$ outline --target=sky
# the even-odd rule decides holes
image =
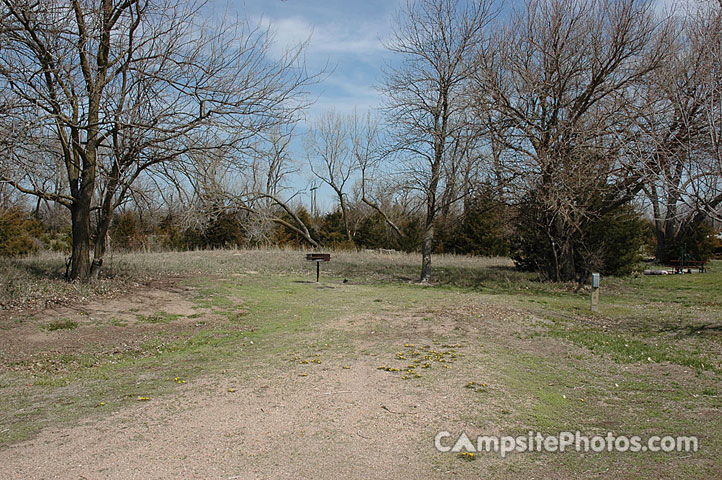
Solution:
[[[305,53],[306,64],[310,73],[326,71],[321,81],[309,88],[312,103],[296,131],[302,137],[307,122],[326,110],[332,109],[340,113],[352,113],[356,108],[360,114],[383,105],[383,98],[377,89],[383,79],[383,64],[393,61],[394,56],[383,46],[392,33],[394,16],[406,4],[406,0],[246,0],[242,1],[210,0],[210,6],[217,12],[224,12],[248,18],[252,24],[268,26],[276,37],[271,54],[280,55],[285,49],[309,40]],[[313,180],[308,173],[292,180],[293,188],[300,191],[307,190],[298,197],[307,205],[311,204],[308,190]],[[335,200],[329,187],[319,189],[318,201],[320,210],[328,212],[334,208]],[[695,3],[701,0],[649,0],[655,4],[655,9],[661,12],[672,6],[679,7]],[[301,167],[307,163],[301,139],[296,139],[292,152]],[[522,0],[501,0],[506,7]]]
[[[268,26],[275,36],[271,55],[280,56],[287,49],[305,41],[309,42],[305,49],[305,60],[309,73],[326,72],[317,83],[308,88],[312,104],[306,111],[296,130],[297,137],[292,145],[291,153],[304,173],[291,180],[292,189],[301,192],[297,198],[310,210],[310,194],[308,190],[314,181],[308,169],[302,138],[307,123],[326,110],[334,110],[338,113],[352,113],[355,109],[361,114],[382,106],[383,98],[377,89],[383,79],[383,65],[394,58],[384,47],[384,41],[388,39],[393,29],[392,19],[401,6],[405,6],[406,0],[249,0],[234,2],[226,0],[210,0],[210,7],[217,13],[224,13],[249,18],[251,25]],[[317,197],[317,205],[322,213],[335,209],[336,201],[332,190],[316,179],[315,185],[321,184]]]
[[[359,1],[305,0],[244,0],[229,7],[240,15],[247,15],[251,20],[270,26],[275,35],[274,49],[279,53],[288,47],[311,38],[306,50],[306,61],[310,72],[319,71],[325,68],[329,72],[319,84],[312,87],[311,92],[315,102],[307,114],[311,117],[331,107],[339,112],[351,112],[355,107],[360,111],[380,106],[382,100],[376,89],[382,78],[382,65],[392,57],[382,44],[391,32],[393,15],[405,0],[363,0]]]
[[[279,54],[283,49],[310,38],[310,43],[306,51],[307,64],[311,72],[322,70],[327,64],[330,73],[322,82],[311,89],[315,102],[308,112],[308,116],[312,117],[324,110],[332,108],[340,112],[352,112],[355,107],[361,112],[381,105],[383,100],[377,89],[383,78],[382,66],[393,59],[393,55],[384,48],[384,41],[388,39],[393,29],[393,19],[396,12],[406,4],[406,0],[245,0],[228,4],[231,11],[271,27],[275,34],[275,48]],[[678,8],[700,0],[651,0],[659,12],[674,6]],[[507,7],[521,0],[500,0]],[[218,5],[227,5],[220,0],[216,0]]]

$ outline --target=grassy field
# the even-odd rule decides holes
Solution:
[[[286,446],[282,458],[238,452],[225,460],[222,478],[258,478],[232,475],[245,464],[278,479],[290,464],[306,479],[302,466],[309,455],[330,460],[309,471],[315,478],[338,478],[340,465],[355,465],[350,478],[406,472],[408,478],[550,477],[709,478],[719,475],[722,422],[722,262],[713,262],[707,274],[603,278],[600,310],[589,311],[589,291],[540,281],[535,275],[515,271],[510,260],[440,256],[434,258],[434,285],[415,284],[421,259],[417,255],[335,252],[330,263],[322,265],[321,284],[315,284],[315,268],[304,261],[302,252],[279,250],[224,251],[124,255],[111,258],[106,279],[86,287],[60,280],[63,258],[48,256],[2,262],[0,329],[0,465],[4,477],[52,468],[34,459],[35,438],[62,457],[65,443],[47,433],[102,426],[120,417],[138,429],[138,409],[148,404],[147,418],[178,429],[168,412],[193,412],[194,418],[225,404],[228,393],[248,395],[242,403],[223,407],[220,416],[239,411],[261,398],[271,403],[294,397],[307,410],[285,405],[277,421],[291,422],[308,442]],[[500,457],[489,452],[472,457],[438,452],[432,448],[436,431],[523,436],[530,430],[546,432],[579,431],[585,434],[696,435],[701,449],[695,453],[536,453]],[[270,424],[256,432],[261,451],[283,448],[283,430]],[[329,449],[338,432],[357,435],[355,443]],[[158,467],[170,477],[185,475],[160,462]],[[194,430],[215,436],[207,421]],[[129,439],[116,448],[136,448],[137,440]],[[211,476],[198,458],[200,476]]]

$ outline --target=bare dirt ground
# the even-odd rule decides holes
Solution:
[[[490,452],[471,462],[434,450],[433,437],[441,430],[492,435],[526,431],[529,417],[515,414],[537,406],[539,399],[517,383],[532,382],[537,374],[521,363],[519,377],[508,374],[508,363],[524,356],[550,359],[550,365],[526,365],[544,370],[541,384],[569,395],[570,413],[576,415],[589,385],[599,390],[609,387],[594,383],[624,377],[613,362],[588,355],[582,348],[548,339],[529,339],[535,322],[544,322],[531,313],[490,298],[465,296],[434,309],[422,307],[340,315],[318,326],[321,330],[305,335],[338,339],[340,346],[284,352],[273,335],[243,344],[237,361],[231,360],[222,372],[213,372],[177,385],[173,392],[150,396],[103,413],[104,405],[97,405],[98,415],[81,416],[79,421],[51,424],[32,438],[0,449],[0,478],[75,479],[177,478],[240,479],[283,478],[346,479],[367,478],[561,478],[605,476],[613,463],[567,464],[569,456],[519,455],[504,459]],[[215,312],[194,305],[195,288],[172,282],[140,288],[113,299],[92,301],[72,309],[65,307],[42,311],[20,322],[7,313],[2,317],[3,334],[0,338],[3,369],[48,371],[47,363],[65,353],[112,352],[131,348],[160,335],[167,338],[220,321]],[[444,352],[449,368],[437,359],[421,378],[402,379],[403,372],[388,372],[378,367],[410,363],[419,351],[423,357],[430,351]],[[40,331],[38,326],[66,317],[81,318],[74,330]],[[680,382],[694,383],[693,375],[673,365],[650,375],[673,377]],[[593,374],[578,384],[565,373],[568,365]],[[149,323],[141,320],[160,311],[175,316],[168,323]],[[619,427],[613,411],[603,418],[589,416],[598,426]],[[651,465],[647,473],[660,478],[667,476],[663,462]],[[614,409],[623,393],[600,399]],[[611,469],[618,478],[636,478],[636,472]],[[694,460],[703,470],[710,467],[709,460]],[[563,359],[555,377],[553,359]],[[712,409],[695,415],[715,415],[720,412]],[[465,388],[471,380],[484,387]]]
[[[252,381],[208,381],[195,384],[170,400],[164,399],[139,404],[98,422],[55,431],[46,431],[32,441],[13,446],[0,454],[0,474],[5,478],[334,478],[392,478],[403,472],[405,478],[428,478],[442,473],[430,460],[431,436],[425,449],[419,449],[418,441],[433,423],[439,423],[447,405],[459,400],[452,396],[420,395],[423,389],[401,389],[395,378],[377,372],[374,366],[355,364],[352,370],[330,369],[300,380],[260,377]],[[238,388],[233,394],[227,390],[230,384]]]
[[[56,305],[50,308],[28,312],[0,311],[0,369],[31,370],[56,370],[64,368],[57,360],[61,355],[92,353],[118,353],[129,351],[161,332],[169,338],[176,331],[198,326],[197,313],[202,312],[205,316],[204,321],[213,320],[206,310],[196,308],[190,300],[194,290],[190,287],[177,286],[175,282],[166,280],[154,284],[134,287],[128,292],[109,298],[99,298],[73,305]],[[78,325],[72,329],[49,330],[48,325],[71,318]],[[176,321],[167,323],[153,322],[158,311],[166,313]]]
[[[46,428],[35,438],[0,451],[0,478],[226,478],[230,479],[285,478],[392,478],[403,472],[404,478],[426,478],[456,473],[433,456],[433,433],[442,428],[460,430],[468,426],[453,413],[453,406],[469,401],[470,392],[460,387],[458,375],[447,374],[434,377],[436,381],[405,381],[377,367],[393,358],[376,352],[349,359],[334,353],[323,355],[323,365],[293,364],[264,363],[246,372],[230,371],[226,375],[206,377],[185,385],[174,395],[142,401],[107,416],[82,421],[77,425]],[[184,316],[197,313],[188,297],[192,289],[168,285],[157,288],[146,288],[106,301],[91,301],[78,308],[55,308],[36,313],[31,320],[11,328],[12,334],[1,337],[4,355],[15,360],[32,359],[26,366],[31,369],[49,354],[127,348],[161,330],[168,331],[168,325],[146,325],[136,319],[160,310]],[[399,345],[398,332],[414,332],[403,336],[433,345],[433,338],[453,328],[454,321],[422,325],[423,313],[403,315],[387,315],[376,320],[385,323],[387,334],[372,342],[374,331],[357,316],[341,317],[325,327],[360,334],[355,350]],[[38,332],[37,324],[81,313],[83,321],[75,330]],[[491,373],[483,364],[465,368],[464,378],[488,378]],[[119,319],[133,326],[97,328],[98,324],[105,325],[112,319]],[[177,329],[194,321],[185,319],[176,324]]]

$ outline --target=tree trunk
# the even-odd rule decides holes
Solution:
[[[655,222],[656,243],[655,258],[656,262],[661,263],[667,262],[667,243],[666,230],[662,222]]]
[[[71,206],[72,252],[72,260],[69,280],[85,282],[90,281],[90,216],[95,184],[96,149],[92,148],[86,148],[87,164],[82,171],[82,175],[71,182],[71,190],[74,198]]]
[[[561,246],[560,265],[560,281],[571,281],[577,279],[576,263],[574,257],[574,241],[570,238],[565,238]]]
[[[434,230],[433,223],[427,224],[422,241],[422,265],[420,283],[429,283],[431,275],[431,257],[433,245],[433,240]]]
[[[85,202],[78,198],[73,204],[71,209],[72,231],[72,256],[69,280],[85,282],[89,280],[90,276],[90,202]]]
[[[655,252],[655,260],[659,263],[666,263],[671,259],[669,255],[669,246],[675,239],[677,235],[676,228],[677,221],[675,217],[676,215],[676,209],[672,209],[670,214],[669,212],[662,221],[655,221],[655,229],[657,244]]]
[[[556,249],[556,243],[550,235],[551,250],[553,255],[553,261],[550,265],[547,261],[547,277],[552,280],[556,282],[560,282],[560,266],[558,253]]]
[[[33,214],[33,218],[36,220],[40,221],[40,208],[42,200],[42,199],[43,198],[39,197],[37,199],[35,208]]]
[[[352,235],[351,234],[348,219],[348,215],[347,206],[343,197],[343,193],[339,193],[339,198],[340,206],[342,214],[342,218],[343,224],[347,239],[349,243],[353,243]]]
[[[560,282],[576,280],[577,276],[576,262],[574,257],[575,247],[574,237],[565,231],[567,226],[558,218],[547,228],[551,228],[547,235],[551,243],[553,258],[547,259],[549,278],[556,282]]]
[[[109,214],[103,216],[99,221],[96,233],[96,237],[94,243],[94,250],[93,261],[91,266],[90,275],[90,280],[98,280],[103,263],[104,254],[106,253],[107,241],[107,236],[111,220],[111,215]]]

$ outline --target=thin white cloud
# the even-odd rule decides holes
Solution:
[[[383,52],[384,48],[378,34],[379,28],[372,23],[358,22],[354,24],[348,22],[344,23],[330,23],[313,25],[306,19],[299,17],[290,17],[274,19],[264,17],[256,19],[261,25],[269,27],[274,35],[276,53],[280,53],[301,43],[309,41],[306,51],[307,55],[338,55],[347,54],[372,56]]]
[[[274,43],[270,54],[280,56],[287,50],[308,41],[304,53],[307,64],[310,68],[327,68],[328,74],[320,84],[313,88],[314,104],[306,111],[306,118],[313,118],[325,110],[332,109],[344,113],[349,113],[356,109],[363,111],[380,106],[382,99],[375,87],[380,73],[380,67],[388,53],[378,32],[386,32],[389,26],[380,20],[375,23],[368,21],[353,22],[335,18],[333,23],[327,22],[312,23],[303,16],[290,16],[282,18],[258,17],[253,20],[264,27],[270,29],[274,36]]]
[[[312,39],[313,35],[313,27],[302,19],[298,18],[289,18],[278,20],[274,20],[263,17],[255,20],[265,28],[270,28],[274,39],[273,46],[274,53],[279,54],[287,50]]]
[[[352,95],[358,95],[377,96],[378,93],[374,85],[369,82],[362,80],[360,81],[350,76],[338,72],[329,77],[323,84],[327,86],[338,90],[345,94]]]

